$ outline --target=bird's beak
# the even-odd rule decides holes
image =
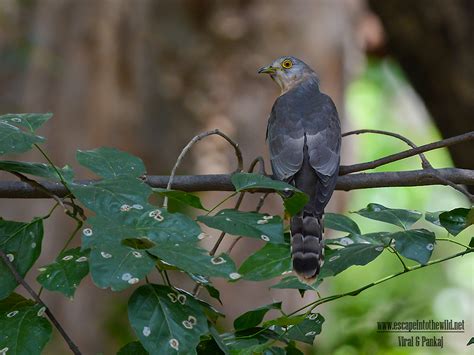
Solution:
[[[275,74],[277,70],[277,68],[270,65],[268,66],[266,66],[259,69],[258,72],[260,74],[264,73],[265,74]]]

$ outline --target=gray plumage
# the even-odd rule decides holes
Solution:
[[[309,282],[316,278],[323,263],[324,249],[322,238],[322,219],[325,207],[329,201],[334,190],[338,175],[340,159],[341,131],[336,107],[330,97],[320,92],[318,79],[315,73],[303,62],[293,57],[280,57],[270,66],[262,68],[259,72],[268,73],[280,86],[282,93],[274,103],[268,123],[267,132],[267,139],[270,151],[272,169],[275,178],[293,184],[309,196],[309,201],[300,214],[292,218],[290,225],[292,237],[292,250],[293,268],[304,281]]]

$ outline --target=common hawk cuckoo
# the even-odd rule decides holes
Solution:
[[[319,80],[315,72],[304,62],[294,57],[286,56],[276,59],[271,65],[260,68],[259,73],[266,73],[281,87],[281,93],[274,103],[268,122],[266,138],[269,146],[272,170],[275,178],[292,184],[309,196],[309,201],[300,213],[292,218],[290,222],[293,269],[304,282],[312,282],[317,276],[324,260],[323,229],[323,220],[324,209],[330,199],[336,184],[340,162],[341,131],[337,110],[331,98],[320,91]]]

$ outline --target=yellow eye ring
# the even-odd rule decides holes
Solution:
[[[293,65],[292,61],[288,59],[284,60],[282,63],[282,67],[286,69],[290,69]]]

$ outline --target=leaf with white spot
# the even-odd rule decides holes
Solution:
[[[152,354],[194,354],[201,335],[208,333],[207,319],[204,314],[199,303],[190,295],[165,286],[149,284],[138,288],[131,297],[128,304],[128,313],[130,324],[146,350]]]
[[[315,336],[321,333],[322,325],[325,320],[323,316],[319,314],[311,313],[301,322],[292,326],[285,335],[286,338],[291,340],[300,341],[312,345],[314,341]]]
[[[148,239],[152,246],[157,243],[162,242],[185,242],[193,244],[199,241],[198,237],[201,231],[197,223],[190,218],[180,213],[170,213],[165,210],[160,210],[153,206],[147,204],[142,206],[142,209],[133,208],[127,212],[123,212],[116,216],[95,216],[88,219],[91,229],[92,235],[83,235],[83,247],[92,247],[97,244],[102,244],[108,242],[116,243],[125,239],[142,239],[145,241]],[[159,218],[155,218],[150,215],[159,210]]]
[[[408,229],[423,216],[419,211],[402,209],[396,209],[388,208],[384,206],[379,204],[371,203],[365,208],[355,212],[360,215],[367,218],[384,222],[398,226],[404,229]]]
[[[358,235],[362,233],[361,232],[359,227],[353,220],[348,217],[344,215],[332,213],[324,213],[324,227],[330,229],[349,233]]]
[[[370,244],[387,246],[391,239],[389,232],[376,232],[374,233],[369,233],[361,235],[354,234],[339,238],[325,239],[325,245],[333,245],[346,246],[357,243],[361,244],[365,243],[366,244]]]
[[[53,180],[59,180],[60,178],[56,170],[57,169],[65,180],[68,181],[72,180],[74,176],[72,169],[67,165],[62,168],[58,167],[54,168],[51,165],[43,163],[18,162],[16,161],[0,161],[0,170],[11,172],[17,172],[22,174],[26,174]]]
[[[243,262],[238,271],[239,274],[241,274],[243,279],[255,281],[270,279],[280,275],[284,272],[291,270],[291,259],[290,246],[287,244],[275,244],[267,243],[265,246],[250,256]]]
[[[136,284],[148,274],[155,265],[155,261],[146,251],[141,251],[119,244],[108,243],[91,250],[89,260],[90,270],[93,281],[99,288],[106,288],[110,287],[112,291],[120,291]]]
[[[260,307],[256,309],[246,312],[235,319],[233,324],[235,330],[239,330],[256,327],[262,322],[265,315],[272,309],[281,310],[281,302],[276,302],[278,303],[274,303]]]
[[[235,264],[231,258],[225,254],[218,256],[210,257],[207,250],[198,247],[198,246],[186,243],[167,243],[159,243],[157,246],[147,250],[150,254],[154,255],[162,260],[183,270],[184,271],[211,277],[215,277],[232,278],[232,274],[236,272]]]
[[[255,238],[273,243],[285,243],[283,235],[283,226],[281,218],[278,216],[271,216],[254,212],[244,212],[231,209],[225,209],[212,216],[199,216],[197,220],[212,228],[220,230],[233,235],[249,237]]]
[[[34,131],[42,125],[42,124],[53,116],[49,113],[44,114],[36,113],[31,114],[8,114],[0,116],[0,155],[11,153],[18,153],[25,152],[31,149],[34,144],[42,143],[46,140],[42,137],[34,134]]]
[[[89,272],[89,264],[88,262],[89,250],[81,251],[80,247],[64,251],[56,258],[55,262],[40,269],[41,271],[37,278],[38,282],[47,289],[51,291],[55,291],[63,293],[67,297],[72,298],[81,281]]]
[[[363,244],[352,244],[340,249],[332,250],[326,250],[325,260],[320,273],[319,277],[323,278],[336,275],[350,267],[356,265],[365,265],[369,263],[379,256],[384,251],[384,246],[382,245],[361,243]]]
[[[87,184],[72,183],[68,186],[78,200],[86,207],[99,215],[112,217],[122,213],[121,207],[125,205],[128,206],[139,205],[144,206],[148,204],[148,198],[152,191],[150,187],[142,181],[137,178],[128,176],[119,176],[117,177],[98,181],[93,183]]]
[[[303,192],[295,188],[294,186],[281,181],[275,180],[261,174],[249,173],[236,173],[232,175],[231,180],[237,192],[238,191],[246,191],[258,189],[267,189],[277,191],[282,198],[284,202],[285,209],[290,215],[294,215],[300,211],[305,206],[308,201],[308,196]]]
[[[8,349],[1,354],[11,354],[32,355],[41,354],[47,342],[51,339],[52,327],[48,320],[43,316],[44,310],[42,306],[15,293],[14,293],[0,302],[0,351]]]
[[[438,226],[444,227],[451,235],[455,236],[474,223],[474,209],[457,208],[450,211],[442,212],[427,212],[425,215],[425,219],[430,222]]]
[[[394,247],[399,253],[405,257],[416,261],[422,264],[426,264],[429,260],[433,252],[435,241],[435,234],[432,232],[425,229],[416,229],[412,230],[403,231],[391,234],[390,237],[394,239],[395,242]]]
[[[134,177],[139,177],[145,174],[145,167],[141,159],[128,153],[119,150],[114,148],[103,147],[84,151],[80,150],[77,151],[76,158],[81,165],[88,168],[103,178],[113,178],[121,176]]]
[[[11,221],[0,219],[0,248],[7,256],[20,275],[24,277],[33,265],[41,253],[41,245],[43,237],[43,223],[42,219],[35,219],[28,223]],[[4,263],[0,261],[0,300],[9,296],[17,286],[17,282],[11,272]]]

